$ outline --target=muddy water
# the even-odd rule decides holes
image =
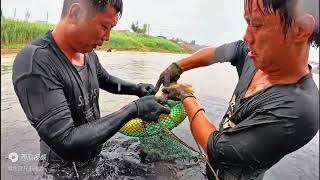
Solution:
[[[39,152],[39,139],[37,133],[28,122],[21,108],[18,100],[14,93],[11,79],[12,71],[11,73],[12,64],[15,54],[1,56],[1,179],[52,179],[51,176],[47,177],[43,177],[43,173],[41,168],[37,167],[37,161],[36,157]],[[79,169],[80,179],[205,179],[203,165],[202,163],[175,161],[177,162],[163,162],[141,163],[139,155],[139,143],[137,139],[117,134],[106,143],[99,159],[98,164],[85,169]],[[236,73],[235,69],[228,64],[218,64],[210,67],[193,70],[182,75],[181,81],[193,84],[199,100],[207,112],[213,123],[217,125],[226,109],[228,100],[238,79]],[[106,68],[108,72],[123,79],[134,82],[143,82],[155,84],[159,73],[173,61],[186,56],[182,54],[150,53],[132,52],[114,52],[110,53],[102,52],[98,52],[102,65]],[[319,137],[317,134],[314,139],[305,146],[297,151],[286,156],[266,173],[264,179],[269,180],[279,179],[284,180],[297,180],[302,179],[315,180],[319,179]],[[120,96],[114,95],[101,91],[100,100],[100,107],[103,116],[118,109],[136,98],[129,96]],[[187,121],[184,121],[181,125],[173,130],[177,135],[189,144],[196,147],[190,133]],[[8,155],[13,152],[17,153],[19,156],[18,162],[13,162],[8,159]],[[72,171],[65,173],[61,171],[61,177],[70,178],[74,178],[76,174]],[[318,75],[315,75],[316,82],[318,83]]]

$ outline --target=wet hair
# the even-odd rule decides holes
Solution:
[[[66,16],[72,4],[77,3],[86,3],[87,6],[90,11],[94,14],[97,12],[105,12],[107,8],[107,5],[110,5],[116,9],[119,14],[119,17],[121,17],[123,9],[123,4],[122,0],[64,0],[61,17],[63,17],[62,18]]]
[[[258,4],[258,8],[260,12],[264,15],[268,15],[277,12],[279,13],[282,26],[285,36],[288,30],[291,26],[293,20],[296,15],[296,8],[298,1],[299,0],[262,0],[263,6],[263,10],[259,3]],[[311,45],[315,47],[319,47],[320,46],[320,42],[319,21],[319,4],[315,3],[318,6],[312,8],[316,8],[317,13],[314,18],[316,19],[316,27],[313,33],[308,40]],[[252,1],[254,0],[245,0],[245,4],[244,7],[249,9],[250,14],[252,11]],[[319,0],[314,0],[315,2]],[[309,13],[308,10],[307,13]],[[308,2],[303,2],[306,3]]]

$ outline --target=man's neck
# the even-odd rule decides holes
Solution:
[[[286,58],[291,60],[286,64],[280,65],[280,66],[273,69],[267,70],[260,70],[262,75],[267,77],[267,78],[271,84],[288,84],[295,83],[310,72],[308,66],[308,51],[303,51],[305,52],[299,51],[302,53],[298,54],[295,54],[290,57]]]
[[[53,38],[57,44],[58,46],[69,60],[71,61],[71,63],[76,65],[81,66],[84,64],[83,54],[75,51],[69,44],[70,44],[68,40],[72,39],[70,38],[66,38],[67,36],[67,30],[65,25],[64,24],[65,22],[61,21],[53,31],[52,34]]]
[[[306,68],[299,70],[290,70],[290,72],[291,73],[282,71],[267,73],[260,70],[260,72],[258,71],[262,76],[266,76],[266,78],[270,84],[290,84],[295,83],[301,79],[303,77],[309,73],[308,67],[306,64]]]
[[[276,84],[292,84],[297,82],[303,77],[309,73],[309,70],[305,70],[305,68],[298,68],[297,70],[291,69],[288,70],[290,71],[280,70],[282,69],[271,71],[263,71],[259,69],[255,74],[246,92],[245,97],[251,96],[252,94],[256,93],[256,92],[269,87]]]

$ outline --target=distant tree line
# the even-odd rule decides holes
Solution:
[[[150,25],[146,23],[144,23],[140,28],[139,23],[137,20],[136,22],[132,22],[131,27],[132,31],[137,33],[148,34],[149,34],[149,29]]]
[[[190,42],[184,40],[180,38],[172,38],[171,41],[173,41],[177,43],[182,43],[187,44],[196,45],[196,41],[195,40],[191,40]]]

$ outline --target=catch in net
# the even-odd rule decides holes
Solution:
[[[168,99],[164,102],[170,109],[170,115],[162,114],[157,122],[149,123],[144,122],[142,119],[136,118],[131,120],[127,123],[120,129],[120,133],[129,136],[134,137],[138,137],[140,141],[141,147],[147,159],[158,160],[174,160],[178,159],[189,160],[194,159],[191,149],[185,145],[170,131],[185,120],[187,116],[186,112],[181,101],[176,101]],[[192,88],[186,86],[187,90],[193,93]]]

